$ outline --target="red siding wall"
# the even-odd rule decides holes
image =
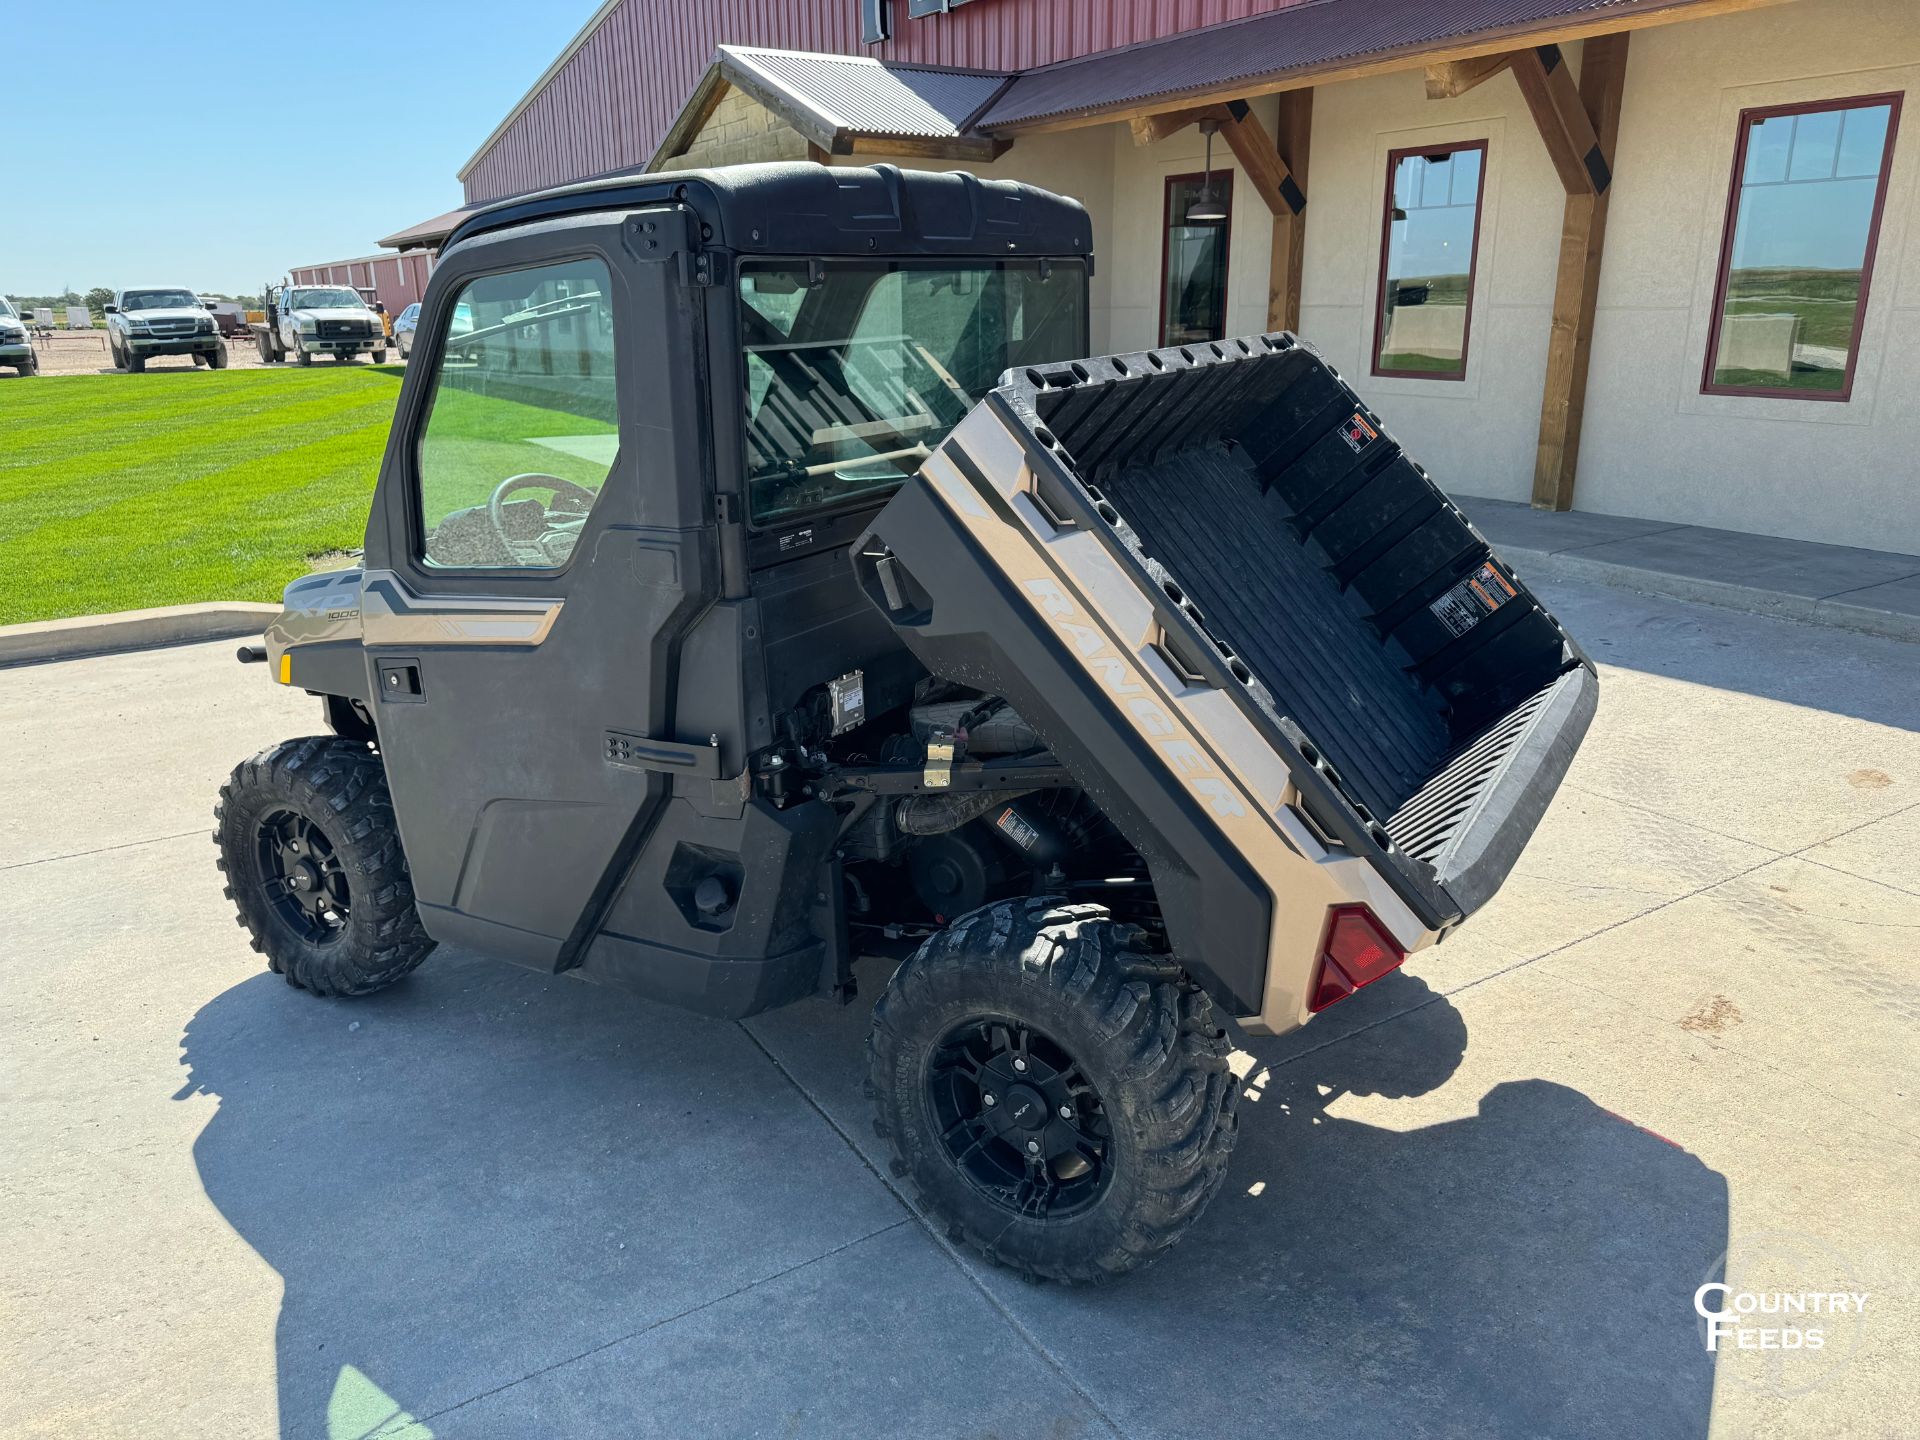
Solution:
[[[338,284],[360,289],[372,288],[389,313],[396,316],[408,305],[422,298],[431,266],[424,252],[411,252],[401,255],[363,258],[293,268],[288,277],[293,284]]]
[[[695,4],[624,0],[465,175],[466,198],[473,202],[618,169],[639,167],[649,160],[720,43],[855,54],[899,61],[998,70],[1024,69],[1274,10],[1299,0],[973,0],[948,14],[909,19],[906,0],[893,0],[893,40],[876,47],[860,45],[858,0],[705,0]]]

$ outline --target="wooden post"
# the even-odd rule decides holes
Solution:
[[[1607,179],[1594,190],[1568,181],[1532,494],[1533,507],[1561,511],[1572,508],[1605,234],[1628,53],[1628,33],[1622,32],[1589,38],[1584,43],[1578,97],[1597,142],[1601,168],[1582,163],[1590,183],[1603,174]]]
[[[1268,330],[1299,330],[1304,258],[1305,212],[1290,210],[1274,217],[1270,261]],[[1280,93],[1275,145],[1281,159],[1303,197],[1307,193],[1314,90],[1307,88]]]

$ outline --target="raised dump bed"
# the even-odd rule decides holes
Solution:
[[[1021,709],[1153,863],[1173,942],[1205,967],[1234,942],[1213,915],[1225,882],[1172,875],[1196,860],[1153,812],[1167,780],[1113,761],[1127,747],[1093,742],[1090,717],[1062,699],[1070,685],[1101,684],[1100,669],[1063,663],[1058,674],[1004,630],[1016,620],[985,605],[988,586],[1039,595],[1018,623],[1045,625],[1070,608],[1079,631],[1055,629],[1068,663],[1111,644],[1161,710],[1186,720],[1199,755],[1231,779],[1242,804],[1303,814],[1332,854],[1365,859],[1429,933],[1442,934],[1494,893],[1533,831],[1591,718],[1598,690],[1587,657],[1331,366],[1285,334],[1121,355],[1011,373],[880,516],[862,549],[872,593],[932,669],[985,686],[1027,689]],[[1138,697],[1109,692],[1105,713],[1124,723],[1139,719]],[[938,496],[946,535],[933,534],[920,500]],[[1288,876],[1255,862],[1283,909]],[[1209,898],[1183,898],[1187,878]]]

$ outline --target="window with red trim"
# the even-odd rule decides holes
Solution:
[[[1703,384],[1704,392],[1844,401],[1850,397],[1901,100],[1898,93],[1744,111],[1740,121]]]
[[[1484,140],[1393,151],[1389,154],[1373,359],[1374,375],[1459,380],[1466,374],[1475,263],[1487,146]]]

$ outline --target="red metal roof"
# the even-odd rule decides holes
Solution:
[[[860,43],[858,0],[704,0],[698,4],[667,4],[657,0],[614,0],[597,13],[551,75],[535,86],[461,171],[469,201],[483,200],[616,170],[641,167],[649,161],[721,44],[869,56],[895,63],[994,71],[1021,70],[1287,7],[1299,0],[972,0],[948,13],[909,18],[907,0],[892,4],[893,38],[875,47]]]

